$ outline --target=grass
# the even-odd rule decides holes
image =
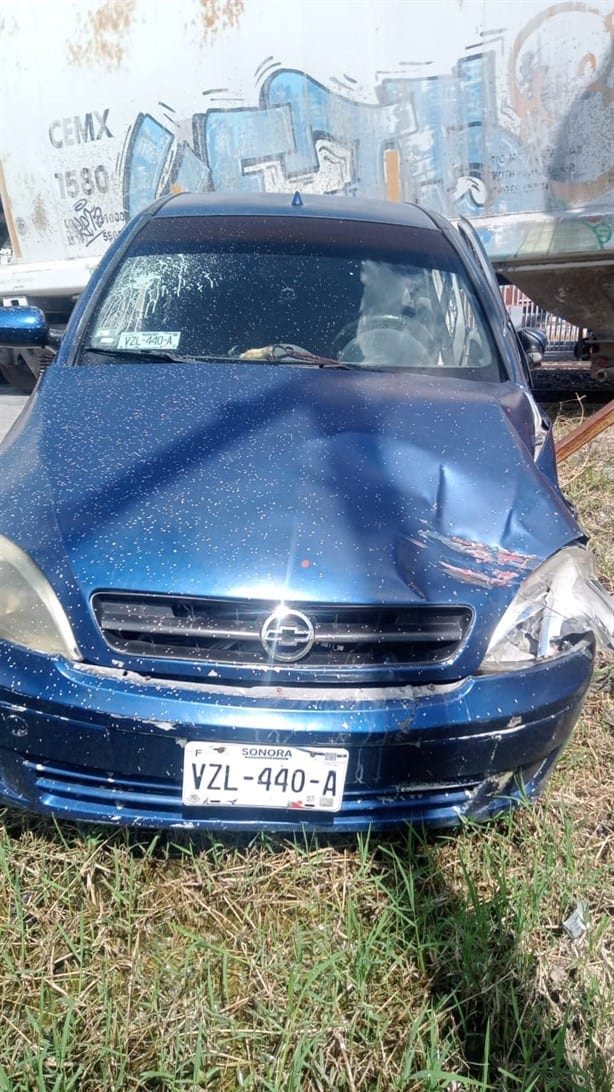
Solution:
[[[612,849],[614,844],[612,753],[612,665],[602,661],[575,737],[557,769],[544,800],[487,826],[429,838],[418,833],[295,842],[266,837],[193,840],[52,823],[9,810],[0,822],[0,1089],[15,1092],[232,1090],[458,1092],[462,1089],[520,1092],[610,1091],[613,1073]],[[605,434],[563,464],[560,475],[593,538],[601,575],[614,585],[614,548],[611,541],[614,481],[611,434]],[[574,941],[561,924],[580,904],[588,929]],[[559,434],[577,424],[577,412],[567,405],[555,422]]]

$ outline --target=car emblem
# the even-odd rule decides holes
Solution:
[[[260,639],[265,652],[270,660],[289,662],[297,661],[303,658],[310,652],[315,640],[315,632],[314,625],[304,613],[283,607],[278,608],[264,620],[260,633]]]

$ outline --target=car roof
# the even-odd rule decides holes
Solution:
[[[223,193],[215,192],[204,194],[185,193],[174,195],[161,204],[154,214],[156,218],[199,216],[281,216],[382,223],[404,227],[441,230],[426,211],[411,203],[338,196],[289,193]]]

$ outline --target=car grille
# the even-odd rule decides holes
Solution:
[[[128,656],[186,660],[209,663],[218,667],[279,667],[310,674],[328,670],[357,671],[374,668],[438,664],[455,656],[465,639],[471,619],[471,611],[465,607],[398,606],[376,607],[370,606],[284,605],[287,609],[300,610],[313,626],[313,644],[304,656],[298,644],[296,657],[289,638],[290,652],[279,665],[277,655],[267,652],[261,641],[262,626],[280,604],[270,602],[234,601],[107,593],[97,593],[93,599],[94,613],[105,641],[116,652]]]

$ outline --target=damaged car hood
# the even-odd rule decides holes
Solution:
[[[211,596],[363,603],[459,602],[498,616],[527,572],[562,546],[582,536],[562,498],[535,465],[532,448],[533,418],[529,401],[521,388],[407,374],[251,364],[127,365],[52,368],[31,401],[28,429],[16,428],[2,456],[5,479],[12,483],[14,535],[56,585],[72,581],[84,597],[101,588]],[[65,408],[78,403],[82,412],[77,420]]]

